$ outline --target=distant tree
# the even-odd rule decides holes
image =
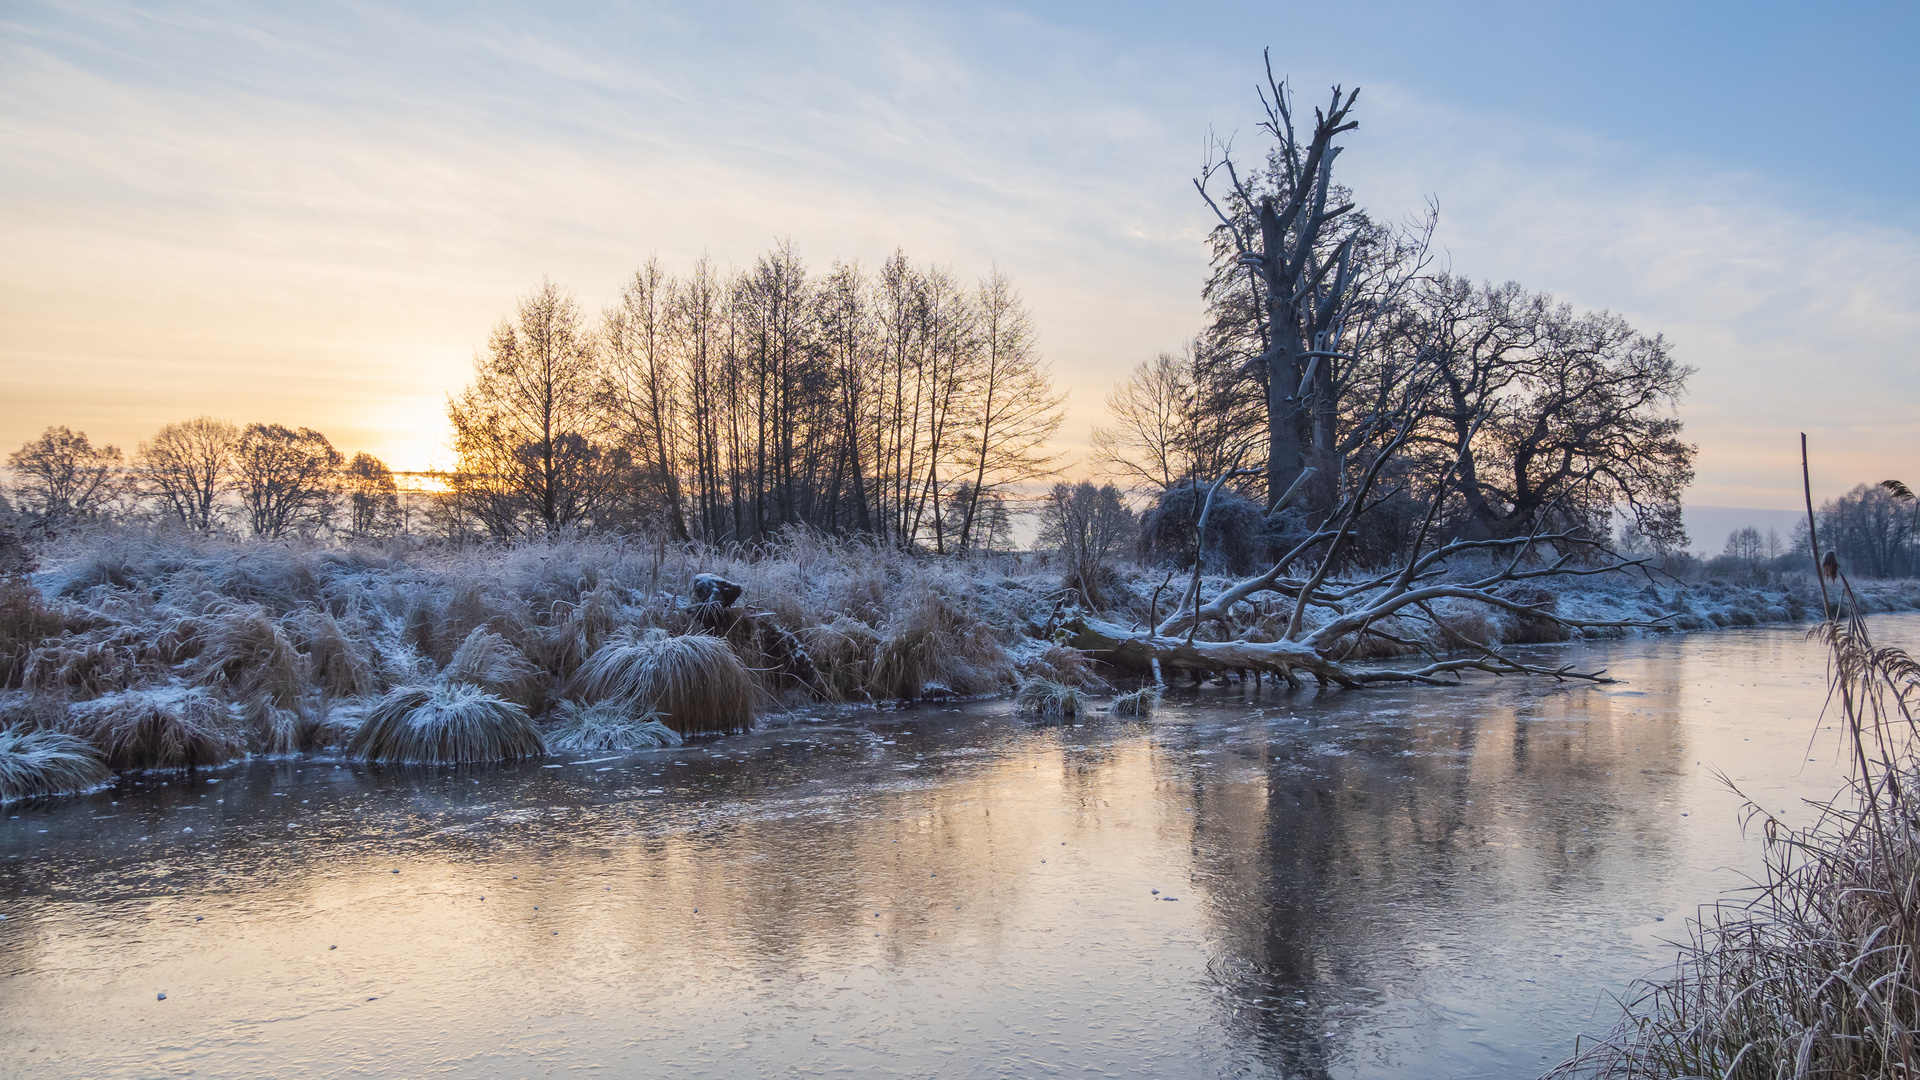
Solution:
[[[678,467],[682,459],[684,387],[673,353],[675,338],[676,284],[653,257],[628,280],[618,302],[604,312],[602,337],[605,347],[604,402],[609,420],[630,457],[637,484],[652,497],[643,501],[660,505],[667,528],[675,539],[686,540],[689,535],[684,511]]]
[[[1766,541],[1757,528],[1750,526],[1733,531],[1729,536],[1723,550],[1723,556],[1755,564],[1766,557]]]
[[[99,513],[120,491],[122,478],[120,474],[121,452],[113,446],[94,447],[85,432],[75,432],[64,426],[50,426],[37,438],[26,443],[9,457],[9,464],[16,476],[14,494],[20,508],[52,522],[89,517]]]
[[[1785,552],[1785,546],[1776,529],[1769,529],[1766,535],[1764,547],[1766,559],[1773,560],[1778,558]]]
[[[1126,505],[1121,491],[1113,485],[1097,486],[1090,482],[1074,484],[1055,484],[1041,508],[1039,542],[1057,551],[1065,569],[1065,584],[1080,590],[1087,602],[1097,608],[1106,603],[1105,586],[1112,562],[1131,541],[1137,528],[1137,518]]]
[[[516,322],[502,320],[491,336],[486,354],[476,357],[473,382],[447,405],[459,462],[450,482],[457,505],[490,532],[501,537],[540,535],[587,523],[608,503],[623,461],[602,444],[601,374],[592,339],[582,330],[577,303],[552,282],[546,282],[519,303]]]
[[[1911,537],[1912,520],[1903,501],[1887,486],[1862,484],[1821,507],[1819,529],[1822,546],[1831,548],[1850,573],[1861,577],[1886,578],[1914,573]]]
[[[203,533],[211,528],[218,496],[230,485],[233,455],[240,431],[230,422],[204,416],[163,426],[153,438],[140,444],[134,462],[134,473],[142,493],[156,502],[163,514]]]
[[[234,450],[234,480],[252,531],[255,536],[275,538],[300,529],[325,525],[332,516],[338,471],[344,459],[322,433],[309,428],[292,429],[283,425],[253,423],[241,433]]]
[[[1137,364],[1127,380],[1109,393],[1106,403],[1114,424],[1093,429],[1092,437],[1096,462],[1109,474],[1157,495],[1212,468],[1204,462],[1197,421],[1200,411],[1199,391],[1191,347],[1183,354],[1161,352],[1154,359]]]
[[[391,469],[380,459],[366,452],[358,452],[340,472],[340,489],[345,497],[351,535],[358,537],[389,535],[400,527],[401,512],[396,481]]]

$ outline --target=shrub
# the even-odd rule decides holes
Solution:
[[[615,638],[592,655],[580,671],[579,691],[589,702],[616,701],[642,712],[657,712],[666,724],[682,734],[731,732],[750,728],[761,696],[752,676],[727,643],[717,638],[696,634],[671,636],[657,629]]]
[[[542,735],[523,709],[474,685],[459,683],[397,688],[381,698],[347,742],[348,755],[376,762],[451,764],[510,761],[543,756],[546,749]]]
[[[22,799],[77,793],[103,784],[110,779],[111,773],[101,755],[83,740],[71,734],[52,730],[29,731],[0,729],[0,804]]]
[[[1137,555],[1143,562],[1160,567],[1192,569],[1198,524],[1210,485],[1183,483],[1167,489],[1141,516]],[[1202,571],[1209,573],[1239,575],[1252,572],[1267,552],[1261,538],[1265,517],[1259,504],[1223,487],[1215,496],[1208,520]]]

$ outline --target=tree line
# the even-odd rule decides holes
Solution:
[[[740,273],[725,274],[704,258],[678,277],[650,258],[592,323],[566,291],[548,281],[520,301],[476,357],[472,382],[447,404],[459,464],[448,478],[453,510],[476,530],[502,538],[545,535],[562,529],[643,527],[681,539],[751,542],[797,526],[948,554],[1006,542],[1009,506],[1021,485],[1057,471],[1057,455],[1046,445],[1060,424],[1062,402],[1037,351],[1035,323],[1010,280],[996,269],[970,286],[940,268],[916,266],[898,251],[873,274],[850,262],[811,272],[790,244],[781,244]]]
[[[55,425],[8,456],[15,482],[10,493],[18,508],[54,526],[119,514],[143,513],[196,531],[209,532],[231,521],[256,537],[273,538],[330,530],[356,537],[391,535],[405,525],[395,474],[379,458],[361,451],[348,460],[317,430],[266,423],[236,424],[204,416],[163,426],[128,459],[116,446],[94,444],[86,433]]]

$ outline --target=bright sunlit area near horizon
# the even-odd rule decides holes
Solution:
[[[1920,727],[1920,383],[1920,8],[1910,3],[843,3],[391,4],[0,1],[0,1048],[4,1076],[768,1075],[1592,1078],[1920,1076],[1920,846]]]

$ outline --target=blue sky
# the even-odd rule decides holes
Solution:
[[[370,449],[402,467],[445,463],[443,405],[493,321],[545,274],[597,309],[650,251],[681,268],[703,252],[738,266],[787,236],[815,266],[853,257],[875,265],[896,247],[972,278],[997,263],[1019,282],[1040,323],[1043,348],[1074,401],[1062,442],[1081,447],[1114,378],[1198,327],[1206,215],[1189,186],[1210,129],[1256,153],[1254,88],[1263,45],[1312,102],[1334,81],[1364,87],[1344,176],[1374,213],[1395,217],[1438,199],[1444,256],[1457,273],[1526,284],[1666,334],[1698,372],[1683,413],[1702,448],[1698,503],[1785,508],[1795,500],[1795,431],[1812,432],[1822,491],[1918,472],[1920,296],[1920,9],[1912,5],[1618,4],[834,5],[490,5],[38,4],[0,4],[0,396],[0,441],[11,446],[53,421],[129,446],[161,422],[201,413],[320,426],[345,450]]]

